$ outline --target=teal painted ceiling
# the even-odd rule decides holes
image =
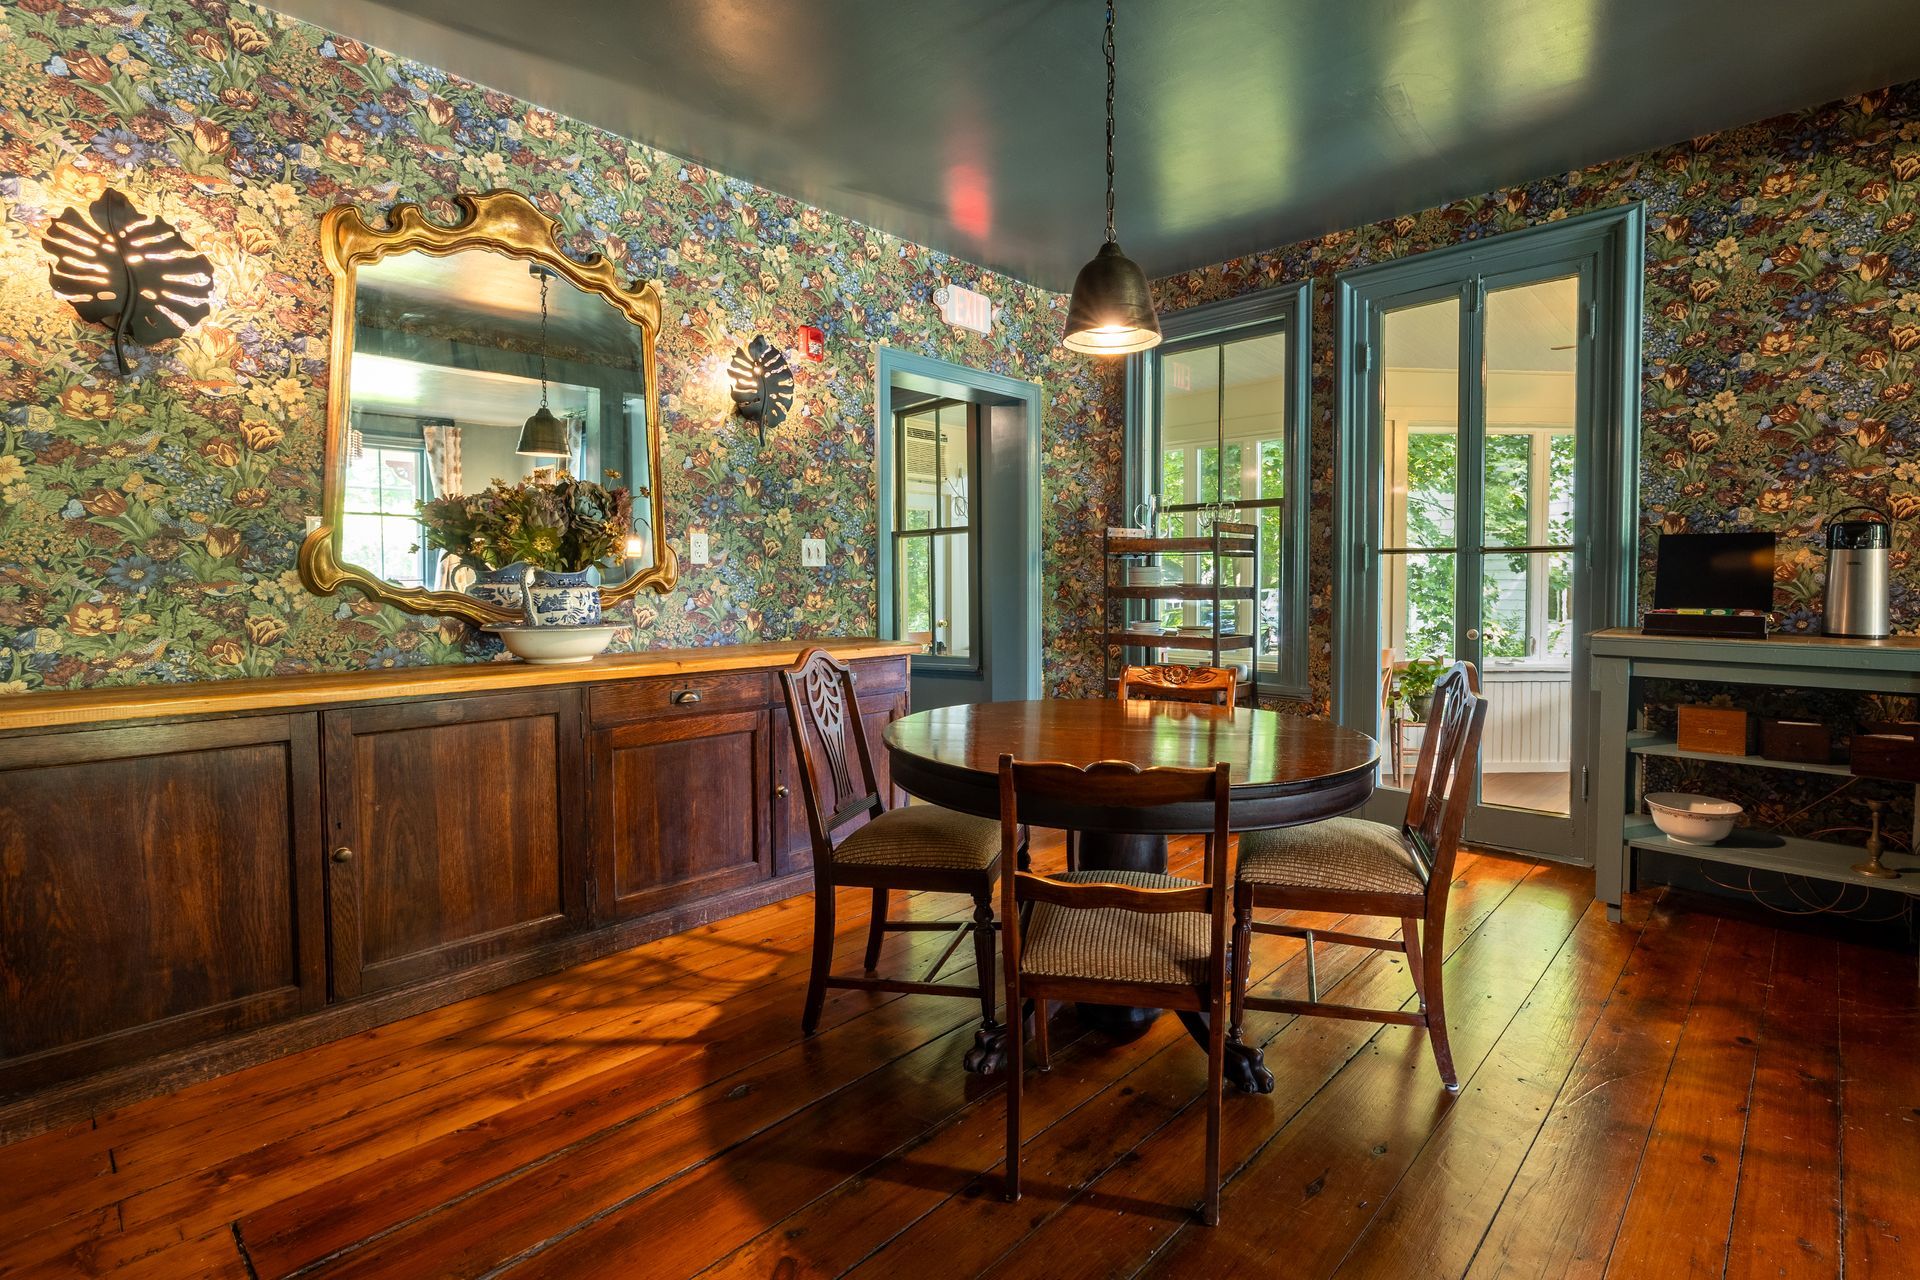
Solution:
[[[1119,232],[1123,247],[1157,276],[1642,150],[1920,76],[1920,2],[1897,0],[1119,0]],[[1060,290],[1102,238],[1102,5],[1096,0],[269,0],[290,13],[890,231]]]

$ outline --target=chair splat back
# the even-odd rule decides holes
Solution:
[[[1237,674],[1235,669],[1173,664],[1123,667],[1118,679],[1117,698],[1123,702],[1137,694],[1144,699],[1197,702],[1222,705],[1230,710],[1236,706]]]
[[[855,691],[852,668],[835,660],[825,649],[808,649],[794,669],[781,671],[780,678],[804,773],[802,789],[816,843],[831,846],[834,833],[853,818],[878,814],[887,807],[881,796]]]
[[[1445,883],[1450,877],[1467,809],[1471,801],[1479,747],[1488,701],[1479,694],[1478,674],[1471,662],[1456,662],[1436,681],[1432,703],[1410,792],[1404,828],[1416,857],[1422,861],[1432,882]]]

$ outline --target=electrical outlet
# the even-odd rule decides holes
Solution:
[[[688,545],[688,555],[690,563],[695,566],[703,566],[709,564],[709,546],[708,535],[703,531],[689,532]]]
[[[304,522],[305,533],[310,535],[319,529],[322,523],[322,517],[318,515],[306,515]]]
[[[824,539],[816,538],[802,538],[801,543],[801,563],[803,567],[826,567],[826,544]]]

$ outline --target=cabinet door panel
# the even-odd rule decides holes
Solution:
[[[594,860],[598,881],[597,910],[603,918],[631,917],[750,884],[769,876],[767,770],[770,716],[758,710],[634,722],[595,732]]]
[[[327,713],[329,818],[334,849],[329,865],[334,991],[341,997],[371,993],[501,955],[585,925],[585,877],[576,835],[582,795],[576,691],[565,690],[497,695]]]
[[[0,973],[0,1090],[72,1076],[290,1015],[324,1002],[320,872],[319,771],[314,717],[305,715],[55,734],[0,741]]]

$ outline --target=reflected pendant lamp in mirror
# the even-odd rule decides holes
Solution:
[[[1162,335],[1143,270],[1122,252],[1115,237],[1114,202],[1115,64],[1114,3],[1107,4],[1104,46],[1106,66],[1106,240],[1094,258],[1079,271],[1073,288],[1062,342],[1070,350],[1095,355],[1121,355],[1147,350],[1159,344]]]
[[[518,455],[540,458],[566,459],[572,457],[571,434],[568,423],[552,414],[548,402],[547,350],[548,342],[548,283],[552,272],[543,267],[535,266],[529,270],[540,279],[541,336],[540,355],[541,402],[535,413],[528,418],[523,426],[516,449]]]

